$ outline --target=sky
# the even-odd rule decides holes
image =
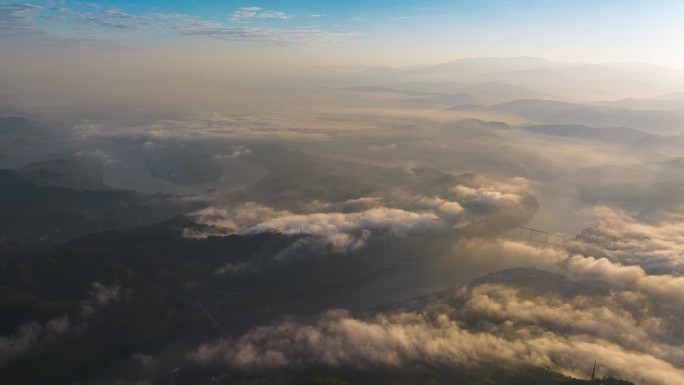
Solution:
[[[91,2],[48,0],[33,0],[26,2],[0,2],[0,100],[15,111],[35,111],[43,105],[49,108],[80,107],[94,112],[94,101],[113,112],[113,106],[164,106],[166,114],[182,108],[190,110],[260,109],[288,100],[263,87],[298,81],[297,87],[311,86],[321,71],[438,64],[465,58],[488,57],[538,57],[566,63],[648,63],[684,69],[684,51],[679,48],[684,38],[684,25],[679,21],[684,13],[684,2],[671,0],[604,0],[600,1],[512,0],[435,0],[315,1],[163,1],[159,0]]]
[[[0,2],[0,47],[14,55],[50,51],[53,55],[133,52],[208,53],[215,55],[250,55],[258,61],[277,59],[277,63],[325,65],[370,65],[397,66],[438,63],[468,57],[495,56],[532,56],[572,62],[646,62],[684,68],[684,54],[678,46],[684,35],[681,18],[684,14],[684,3],[673,0],[585,0],[567,1],[545,0],[466,0],[456,1],[434,0],[315,1],[124,1],[90,2],[38,0],[29,2]]]

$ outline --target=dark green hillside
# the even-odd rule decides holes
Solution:
[[[0,244],[10,246],[11,241],[18,241],[31,248],[41,244],[52,244],[90,233],[94,233],[114,229],[122,229],[160,222],[202,207],[202,202],[188,202],[171,195],[156,194],[150,195],[129,191],[110,189],[80,191],[69,188],[46,185],[43,179],[38,180],[34,171],[18,172],[0,169]],[[21,246],[15,242],[15,247]]]

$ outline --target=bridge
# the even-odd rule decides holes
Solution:
[[[548,232],[541,230],[523,226],[519,226],[510,230],[505,234],[512,238],[530,242],[539,243],[554,246],[565,246],[566,244],[571,238],[566,235]]]
[[[446,256],[451,254],[451,250],[442,253],[411,262],[396,262],[385,265],[381,265],[370,270],[312,282],[285,285],[272,288],[262,289],[257,289],[250,292],[242,293],[237,297],[233,298],[231,302],[239,302],[244,300],[253,294],[271,292],[282,292],[289,289],[294,289],[306,287],[314,287],[367,276],[372,276],[392,269],[404,267],[413,267],[434,262]],[[519,226],[506,231],[503,235],[511,239],[541,244],[556,247],[564,247],[568,241],[573,238],[563,234],[554,233],[523,226]],[[198,300],[195,305],[201,312],[204,316],[210,320],[215,328],[226,338],[230,338],[230,335],[219,320]]]

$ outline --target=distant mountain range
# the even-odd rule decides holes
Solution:
[[[412,66],[400,68],[378,68],[356,71],[354,81],[367,83],[358,86],[368,86],[370,81],[377,89],[386,88],[418,92],[433,92],[451,94],[462,92],[471,93],[485,104],[499,103],[515,99],[538,98],[577,101],[590,101],[617,100],[629,97],[651,98],[657,95],[667,95],[662,99],[680,99],[677,94],[684,84],[684,72],[673,68],[642,63],[610,63],[602,64],[562,63],[540,58],[527,57],[493,58],[464,59],[435,65]],[[478,92],[470,92],[465,84],[479,88]],[[350,73],[340,73],[335,76],[348,77]],[[502,95],[504,85],[510,90]],[[487,87],[478,85],[491,85]]]

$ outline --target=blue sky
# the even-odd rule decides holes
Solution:
[[[684,36],[684,2],[669,0],[576,0],[568,1],[546,0],[448,0],[290,1],[168,1],[160,0],[89,2],[37,0],[26,2],[0,2],[0,43],[28,49],[33,44],[42,47],[88,41],[91,46],[140,48],[186,46],[208,47],[235,52],[282,52],[284,47],[319,63],[402,65],[413,63],[431,63],[473,56],[537,56],[566,61],[610,62],[621,61],[639,61],[684,67],[684,55],[678,47]]]

